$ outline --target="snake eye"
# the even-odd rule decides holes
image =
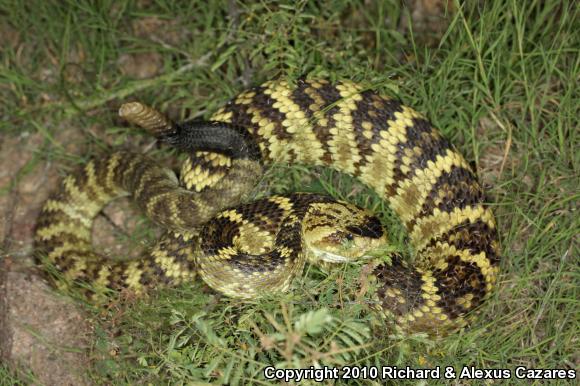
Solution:
[[[369,238],[380,238],[383,234],[383,228],[381,224],[379,219],[374,216],[370,216],[365,219],[366,220],[363,225],[355,226],[347,226],[346,229],[350,232],[356,235]]]
[[[345,236],[345,239],[348,241],[353,241],[354,237],[351,233],[347,233]]]

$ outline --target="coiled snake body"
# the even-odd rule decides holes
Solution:
[[[305,257],[330,261],[360,258],[386,241],[377,218],[351,205],[334,202],[323,196],[302,194],[272,197],[235,207],[260,177],[263,166],[276,162],[327,166],[357,178],[385,199],[404,224],[416,253],[413,266],[397,255],[375,266],[372,275],[377,279],[381,312],[393,317],[400,328],[438,332],[466,324],[466,314],[481,304],[493,287],[499,270],[499,248],[494,215],[484,203],[484,194],[466,160],[416,111],[347,80],[333,84],[321,79],[300,79],[294,84],[279,78],[239,94],[211,117],[212,124],[189,123],[178,125],[146,111],[124,113],[136,123],[153,129],[161,139],[192,154],[181,167],[180,180],[156,163],[139,154],[117,152],[88,163],[78,174],[65,177],[61,191],[45,203],[37,227],[37,244],[66,279],[92,281],[96,286],[140,288],[158,282],[177,283],[192,279],[198,272],[210,286],[231,296],[254,297],[269,288],[286,289],[293,277],[301,271]],[[128,193],[150,218],[169,229],[150,253],[150,257],[133,261],[114,262],[94,253],[89,235],[93,217],[113,198]],[[334,213],[343,223],[333,223]]]

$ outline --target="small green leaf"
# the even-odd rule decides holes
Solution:
[[[300,332],[304,332],[310,334],[317,334],[321,332],[326,324],[330,323],[333,319],[326,308],[324,308],[317,310],[308,312],[304,314],[300,315],[299,319],[295,323],[295,329]]]

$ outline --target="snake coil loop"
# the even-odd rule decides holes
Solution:
[[[277,196],[238,206],[260,178],[263,164],[286,163],[326,166],[359,179],[389,203],[405,227],[416,254],[414,266],[398,255],[371,271],[378,284],[379,309],[403,329],[440,332],[466,325],[468,314],[479,306],[493,289],[499,270],[499,245],[494,216],[484,201],[484,193],[468,163],[423,116],[403,104],[347,80],[332,84],[325,79],[300,79],[293,84],[283,79],[270,81],[239,94],[211,117],[211,121],[176,124],[157,111],[139,103],[124,104],[119,114],[190,155],[181,168],[179,182],[174,174],[141,154],[115,152],[89,162],[79,173],[66,177],[58,194],[47,201],[37,224],[37,245],[67,279],[90,281],[101,287],[128,287],[137,290],[157,282],[181,283],[199,274],[214,288],[231,296],[253,297],[267,289],[286,289],[308,256],[322,257],[332,261],[350,256],[352,250],[341,248],[355,237],[355,256],[362,256],[385,240],[376,219],[362,210],[318,196],[301,195]],[[131,262],[115,262],[94,253],[89,236],[93,218],[110,199],[127,194],[154,220],[170,230],[144,259]],[[312,228],[318,230],[311,240],[296,239],[296,233]]]

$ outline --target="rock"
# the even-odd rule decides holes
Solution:
[[[122,73],[130,77],[137,79],[147,79],[153,77],[159,73],[163,65],[163,58],[159,53],[153,52],[143,52],[145,53],[128,54],[124,54],[119,57],[118,64]]]
[[[0,160],[3,166],[0,176],[0,187],[6,191],[0,198],[0,361],[27,383],[47,385],[82,385],[87,383],[84,377],[87,367],[87,357],[86,350],[91,330],[86,318],[73,301],[57,294],[36,271],[32,260],[34,227],[39,210],[50,191],[56,187],[58,178],[55,168],[51,168],[46,162],[34,162],[34,151],[42,145],[44,138],[40,133],[22,133],[18,136],[2,135],[0,142]]]
[[[23,267],[16,267],[12,259],[8,258],[0,262],[0,359],[23,377],[31,373],[34,378],[26,380],[45,385],[83,385],[88,384],[85,377],[85,371],[87,364],[86,349],[89,335],[91,330],[84,315],[72,301],[64,297],[57,297],[45,281],[31,270]]]

